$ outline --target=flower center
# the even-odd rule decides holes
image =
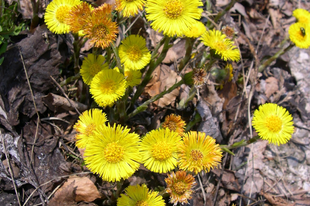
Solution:
[[[62,5],[64,6],[61,6],[57,9],[56,14],[56,16],[55,14],[57,20],[61,23],[65,23],[66,18],[68,13],[69,13],[70,7],[71,6],[66,5]]]
[[[202,161],[203,155],[199,150],[192,150],[191,152],[191,156],[194,162],[195,161]]]
[[[147,202],[143,200],[141,200],[137,201],[138,202],[134,205],[137,206],[148,206]]]
[[[102,83],[101,88],[102,93],[107,94],[113,94],[115,90],[115,82],[112,80],[106,80],[106,81]]]
[[[170,146],[166,143],[162,142],[158,142],[160,143],[155,144],[152,149],[152,156],[157,160],[163,161],[164,160],[169,159],[167,158],[171,157],[172,151],[171,153]]]
[[[215,51],[226,51],[227,49],[227,45],[223,42],[217,42],[215,48],[212,48],[217,50]]]
[[[282,123],[281,119],[278,116],[272,115],[270,117],[269,115],[266,119],[266,124],[265,122],[266,127],[270,130],[268,131],[274,132],[278,132],[280,131],[282,127]]]
[[[95,63],[91,65],[89,70],[90,72],[90,74],[93,78],[100,70],[101,72],[101,68],[102,69],[100,65],[96,63]]]
[[[183,182],[178,182],[174,184],[173,187],[174,191],[179,195],[183,195],[185,193],[186,189],[186,184]]]
[[[103,152],[104,154],[105,159],[110,163],[115,163],[119,162],[123,159],[124,151],[123,147],[114,142],[108,144],[107,145]]]
[[[85,131],[85,135],[88,136],[92,135],[94,130],[95,130],[96,126],[95,124],[90,124],[86,127]]]
[[[182,2],[179,1],[181,0],[172,0],[168,2],[167,2],[163,10],[166,16],[170,19],[175,19],[179,18],[182,14],[184,9],[184,6]]]
[[[98,26],[94,26],[92,30],[93,36],[100,39],[104,39],[108,34],[109,33],[107,27],[104,25],[96,25]]]
[[[137,61],[141,59],[142,55],[142,53],[138,46],[134,45],[135,46],[131,46],[128,50],[128,58],[132,61]]]
[[[177,127],[177,126],[176,122],[170,121],[169,121],[167,125],[168,128],[172,131],[176,131]]]

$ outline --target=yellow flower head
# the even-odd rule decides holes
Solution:
[[[178,133],[171,131],[167,128],[165,129],[161,129],[153,130],[146,134],[141,143],[142,157],[142,162],[146,168],[150,170],[157,173],[164,173],[169,171],[175,168],[177,164],[177,148],[181,141],[181,137]]]
[[[197,38],[199,37],[206,32],[206,30],[205,26],[202,22],[198,21],[195,21],[195,23],[189,26],[188,29],[187,31],[186,29],[185,36],[186,36],[190,38]]]
[[[240,60],[240,53],[239,49],[234,46],[231,40],[227,38],[225,34],[223,34],[219,31],[214,29],[215,30],[210,30],[205,32],[202,36],[202,40],[205,45],[210,47],[211,51],[212,50],[218,55],[225,61],[229,60],[233,61],[237,61],[236,62]]]
[[[289,31],[288,31],[290,39],[296,46],[303,49],[307,49],[310,45],[310,25],[298,22],[293,24],[289,27]]]
[[[112,106],[115,102],[116,101],[125,94],[126,88],[126,81],[124,75],[114,70],[110,69],[105,69],[96,74],[93,79],[90,85],[90,93],[92,94],[95,101],[98,105],[103,107],[108,106]]]
[[[126,81],[128,86],[133,87],[139,84],[140,84],[141,80],[142,73],[140,71],[136,70],[135,70],[124,68],[124,75],[126,79]],[[120,72],[118,67],[116,67],[113,69],[117,71]]]
[[[277,145],[284,144],[288,142],[292,136],[293,132],[294,132],[293,119],[290,113],[284,108],[273,103],[265,103],[267,104],[260,105],[258,109],[254,113],[252,121],[252,124],[261,139],[268,140],[268,142]]]
[[[166,192],[170,194],[170,203],[177,205],[178,203],[183,204],[188,204],[188,199],[189,201],[192,197],[191,198],[192,191],[193,193],[192,187],[196,185],[195,178],[190,174],[188,174],[184,171],[177,171],[176,173],[172,172],[173,173],[168,174],[168,178],[164,179],[167,184]]]
[[[87,23],[83,31],[86,37],[90,39],[90,43],[95,45],[97,47],[105,48],[109,46],[116,38],[118,31],[117,23],[112,21],[111,16],[112,6],[108,4],[105,3],[92,11],[90,16],[87,20]]]
[[[70,27],[70,31],[74,32],[72,33],[77,33],[83,30],[87,24],[87,20],[91,14],[91,12],[93,9],[93,7],[89,4],[86,2],[82,2],[82,3],[75,6],[71,8],[65,21]]]
[[[117,201],[117,206],[165,206],[165,203],[162,197],[163,196],[158,195],[158,192],[153,191],[149,191],[149,190],[145,184],[141,185],[129,186],[125,189],[125,194],[121,194]]]
[[[92,141],[89,142],[85,150],[84,157],[87,168],[92,172],[99,175],[104,181],[108,181],[112,182],[119,181],[122,179],[126,179],[133,175],[135,171],[139,168],[141,158],[139,144],[140,140],[138,134],[134,133],[129,133],[130,129],[114,124],[112,128],[108,123],[108,126],[102,125],[97,128],[93,137]]]
[[[179,148],[179,168],[188,171],[193,172],[196,174],[203,170],[207,172],[211,169],[215,167],[221,162],[222,154],[221,148],[215,143],[215,139],[209,136],[207,136],[202,132],[191,131],[191,132],[185,134],[183,138],[183,142]]]
[[[124,39],[118,49],[120,58],[122,63],[124,64],[125,68],[136,70],[140,70],[144,68],[150,61],[151,59],[151,55],[148,49],[147,49],[145,40],[143,37],[136,35],[131,35]]]
[[[116,0],[116,4],[117,6],[116,10],[120,12],[122,12],[122,15],[125,17],[134,16],[139,13],[138,12],[143,10],[143,6],[145,5],[146,0]]]
[[[176,132],[180,135],[183,136],[185,128],[186,122],[182,120],[181,116],[173,114],[168,115],[170,116],[166,116],[165,120],[162,125],[162,128],[167,128],[171,130],[172,131]]]
[[[66,22],[70,9],[75,6],[81,3],[81,1],[79,0],[54,0],[47,6],[45,14],[45,22],[47,26],[48,29],[52,32],[58,34],[62,34],[69,33],[70,29],[70,27]]]
[[[310,12],[308,12],[308,11],[304,9],[298,8],[299,9],[295,9],[293,12],[293,15],[297,20],[299,23],[307,24],[310,24]]]
[[[105,57],[101,56],[102,55],[96,56],[93,54],[89,54],[83,61],[81,67],[80,73],[82,77],[85,84],[90,85],[93,78],[96,74],[102,70],[110,68],[108,67],[110,66],[106,63],[104,63],[105,61]]]
[[[203,6],[203,3],[199,0],[148,0],[146,4],[146,17],[148,21],[154,21],[150,24],[154,30],[158,30],[159,32],[163,31],[163,34],[172,37],[176,35],[179,36],[183,36],[190,26],[194,24],[196,20],[200,19],[202,11],[204,11],[198,6]]]
[[[107,120],[106,114],[101,111],[103,110],[97,109],[92,109],[90,110],[84,111],[79,117],[79,119],[75,125],[74,126],[78,133],[76,136],[76,146],[81,149],[85,148],[92,138],[93,135],[96,128],[101,125],[104,125]]]

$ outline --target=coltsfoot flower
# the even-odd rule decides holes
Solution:
[[[180,115],[171,114],[168,116],[166,116],[165,120],[162,125],[162,128],[167,128],[178,133],[181,136],[183,136],[185,128],[186,123],[182,119]]]
[[[267,104],[260,105],[258,109],[254,111],[253,119],[252,120],[252,124],[261,139],[266,140],[270,143],[277,145],[284,144],[288,142],[291,138],[294,131],[293,118],[289,112],[284,108],[273,103],[265,103]]]
[[[125,17],[135,16],[138,12],[143,10],[143,6],[145,5],[146,0],[116,0],[116,6],[117,4],[116,10],[123,13],[121,14]]]
[[[303,49],[307,49],[310,45],[310,25],[298,22],[293,24],[289,27],[289,31],[288,31],[290,39],[296,46]]]

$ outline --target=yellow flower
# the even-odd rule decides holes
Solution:
[[[151,55],[148,49],[147,49],[145,40],[143,37],[136,35],[131,35],[124,39],[118,49],[120,58],[122,63],[124,64],[125,68],[136,70],[139,70],[143,68],[149,63],[151,59]]]
[[[211,47],[209,48],[215,52],[215,54],[220,55],[223,60],[225,61],[229,60],[234,61],[239,61],[240,59],[240,53],[239,49],[234,46],[231,40],[227,38],[225,34],[223,34],[219,31],[214,29],[215,30],[210,30],[205,32],[202,36],[202,40],[205,45]]]
[[[70,9],[75,6],[81,3],[81,1],[79,0],[54,0],[47,6],[45,14],[45,22],[47,26],[48,29],[52,32],[58,34],[62,34],[69,33],[70,29],[70,26],[64,21],[67,19]]]
[[[218,144],[215,143],[215,139],[209,136],[207,136],[202,132],[191,131],[191,132],[185,134],[183,138],[183,142],[179,148],[179,168],[188,171],[193,172],[196,174],[203,170],[207,172],[211,169],[217,166],[221,161],[222,153],[221,149]]]
[[[199,21],[195,21],[195,23],[189,26],[189,29],[185,32],[185,36],[189,37],[190,38],[197,38],[201,36],[201,35],[205,33],[206,29],[204,24],[203,23]]]
[[[166,192],[170,194],[170,203],[174,204],[175,206],[177,203],[184,204],[188,204],[188,200],[192,199],[191,195],[193,192],[192,187],[196,185],[195,178],[190,174],[188,174],[184,171],[178,171],[175,173],[173,172],[168,175],[168,178],[164,179],[167,184]]]
[[[117,201],[117,206],[165,206],[165,203],[162,197],[163,196],[158,195],[158,192],[153,191],[149,191],[149,190],[145,184],[141,185],[129,186],[125,189],[125,194],[121,194]]]
[[[103,110],[97,109],[92,109],[90,110],[84,111],[79,117],[78,121],[74,126],[78,133],[76,136],[76,146],[81,149],[85,148],[92,138],[92,134],[93,135],[96,128],[101,125],[104,125],[107,120],[106,114],[101,111]]]
[[[139,13],[138,12],[143,10],[143,7],[146,1],[147,0],[116,0],[116,4],[117,6],[116,10],[120,12],[122,12],[122,15],[125,17],[134,16]]]
[[[203,3],[199,0],[148,0],[146,4],[146,8],[145,9],[146,13],[146,17],[148,21],[152,21],[151,26],[154,30],[158,30],[159,32],[163,31],[163,34],[172,37],[175,35],[180,36],[184,35],[188,28],[196,22],[201,17],[202,9],[197,7],[203,6]]]
[[[101,71],[95,75],[91,83],[90,88],[90,93],[92,94],[95,101],[98,105],[103,107],[108,106],[112,106],[115,102],[116,101],[125,94],[126,88],[126,81],[124,75],[114,70],[110,69],[106,69]]]
[[[126,81],[128,86],[133,87],[139,84],[140,84],[141,80],[142,73],[140,71],[136,70],[135,70],[124,68],[124,75],[126,79]],[[120,72],[118,67],[116,67],[113,69],[117,71]]]
[[[165,129],[161,129],[153,130],[146,134],[141,143],[142,158],[142,162],[146,168],[153,172],[160,173],[164,173],[169,171],[175,168],[177,164],[177,149],[181,139],[180,135],[178,133],[171,131],[167,128]]]
[[[293,16],[297,19],[299,23],[308,24],[310,24],[310,14],[307,10],[299,8],[297,10],[296,8],[293,12]]]
[[[166,116],[165,120],[162,125],[162,128],[167,128],[171,130],[172,131],[176,132],[180,135],[183,136],[185,128],[186,122],[182,120],[181,116],[173,114],[168,115],[170,116]]]
[[[108,181],[112,182],[119,181],[122,179],[126,179],[133,175],[135,171],[139,168],[141,159],[139,143],[140,143],[139,135],[135,133],[129,133],[130,129],[114,124],[112,128],[108,123],[108,126],[102,125],[97,128],[93,137],[92,141],[89,142],[85,150],[84,157],[87,168],[92,172],[99,175],[104,181]]]
[[[67,18],[65,21],[70,27],[70,31],[74,32],[72,33],[77,33],[83,30],[87,24],[87,20],[91,14],[91,12],[93,9],[91,5],[85,2],[83,2],[73,7],[72,7],[68,14]]]
[[[268,140],[268,142],[277,145],[284,144],[288,142],[292,136],[293,132],[294,132],[293,119],[290,113],[284,108],[273,103],[265,103],[267,104],[260,105],[258,109],[254,113],[252,121],[252,124],[261,139]]]
[[[101,56],[102,55],[96,56],[93,54],[89,54],[83,61],[81,67],[80,73],[82,77],[85,84],[90,85],[93,78],[96,74],[102,70],[110,68],[108,67],[110,66],[106,63],[104,63],[105,61],[105,57]]]
[[[307,49],[310,45],[310,28],[309,24],[305,24],[297,22],[297,23],[292,24],[289,28],[289,31],[288,31],[290,39],[296,46],[303,49]]]
[[[118,28],[116,23],[112,21],[111,16],[112,6],[105,3],[91,12],[91,16],[87,19],[87,23],[83,31],[86,37],[90,39],[90,43],[95,45],[97,47],[105,48],[109,46],[116,38],[118,32]]]

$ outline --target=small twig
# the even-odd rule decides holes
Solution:
[[[300,129],[304,129],[305,130],[310,131],[310,129],[296,124],[293,124],[294,126]]]
[[[200,188],[201,189],[204,201],[204,205],[206,205],[206,196],[203,186],[200,176],[199,172],[197,176],[199,182]]]
[[[133,25],[138,19],[141,15],[140,11],[139,14],[137,16],[127,29],[125,30],[124,34],[125,34],[130,30]]]
[[[3,136],[0,130],[0,134],[3,147],[4,152],[8,165],[9,171],[11,178],[14,189],[16,196],[19,206],[21,206],[21,204],[18,193],[14,178],[14,176],[11,166],[8,153],[7,152],[6,147]]]
[[[63,89],[51,75],[50,77],[52,80],[60,90],[68,101],[69,103],[75,110],[80,116],[81,114],[78,109],[77,109],[75,105],[72,105],[72,104],[69,98],[66,94],[64,90]]]
[[[18,48],[19,52],[25,74],[27,82],[29,88],[33,103],[37,116],[36,130],[35,135],[34,141],[33,144],[31,151],[30,159],[31,159],[30,163],[32,164],[34,160],[33,159],[34,146],[36,141],[38,137],[38,130],[40,122],[40,118],[38,110],[36,104],[35,100],[31,86],[29,79],[29,77],[27,71],[22,54],[19,46]]]

